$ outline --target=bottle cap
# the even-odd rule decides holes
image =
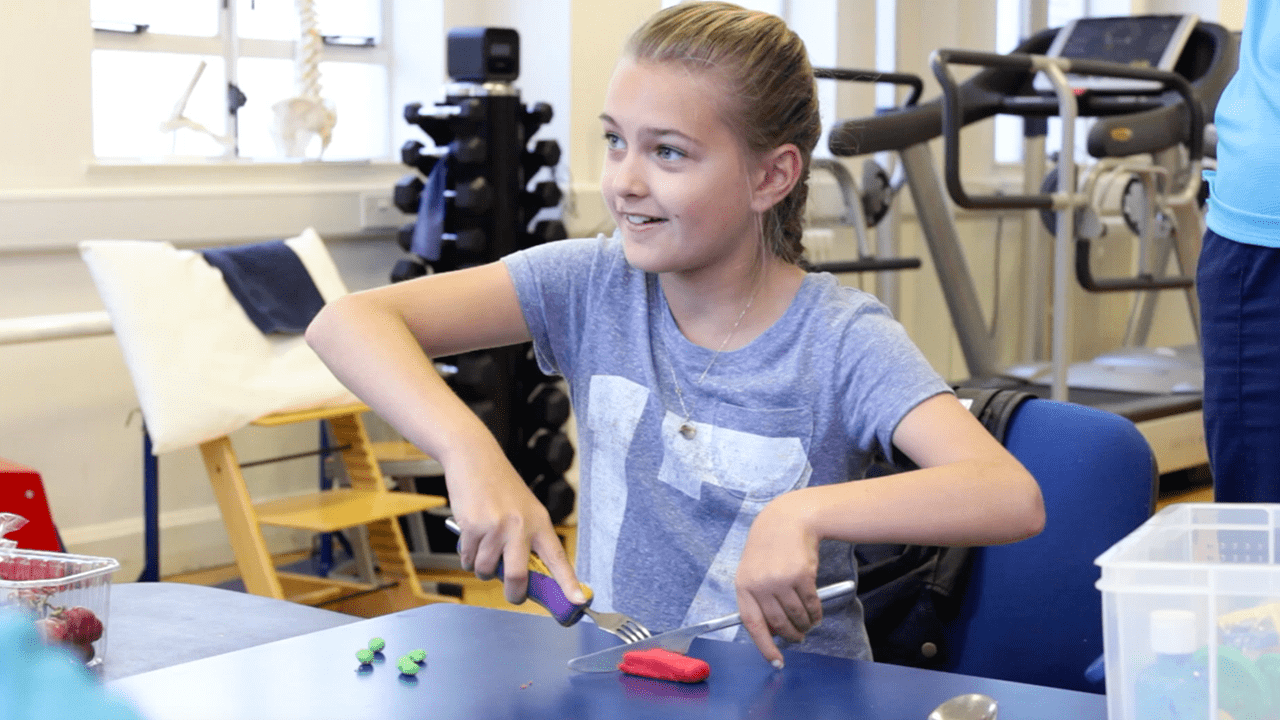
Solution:
[[[1187,610],[1163,609],[1153,611],[1150,616],[1151,647],[1154,652],[1162,654],[1189,654],[1195,652],[1197,631],[1195,613]]]

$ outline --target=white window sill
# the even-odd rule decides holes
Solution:
[[[389,159],[339,160],[288,159],[263,160],[193,157],[173,157],[169,158],[115,159],[92,159],[85,164],[85,180],[93,188],[114,188],[159,185],[170,187],[243,184],[252,186],[269,185],[323,185],[394,181],[400,176],[413,170]]]
[[[66,251],[85,238],[162,239],[179,243],[291,236],[306,227],[314,227],[322,237],[385,234],[395,229],[373,226],[367,216],[369,207],[391,199],[397,179],[414,170],[390,161],[357,161],[207,162],[175,159],[161,164],[94,160],[86,165],[85,183],[77,186],[0,190],[0,215],[13,219],[0,236],[0,252]]]
[[[143,168],[147,167],[201,169],[212,168],[278,167],[359,167],[400,166],[392,159],[349,159],[339,160],[304,158],[278,158],[260,159],[216,156],[167,156],[146,158],[96,158],[87,162],[87,168],[90,172],[99,171],[109,172],[117,168]]]

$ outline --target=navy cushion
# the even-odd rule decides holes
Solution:
[[[265,334],[280,332],[294,334],[302,333],[324,304],[324,300],[301,259],[283,240],[206,250],[202,253],[207,262],[220,270],[229,289],[256,327]]]

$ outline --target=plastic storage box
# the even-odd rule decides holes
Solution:
[[[1112,720],[1271,720],[1280,714],[1280,504],[1222,504],[1190,503],[1169,505],[1096,559],[1102,571],[1097,585],[1102,595],[1108,716]]]
[[[59,642],[74,654],[84,659],[87,666],[96,669],[105,661],[107,647],[106,622],[108,617],[111,576],[120,566],[115,559],[13,548],[0,550],[0,609],[22,611],[32,616],[45,639],[51,644]]]

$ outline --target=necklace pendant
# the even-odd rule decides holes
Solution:
[[[684,422],[679,428],[679,434],[688,440],[692,440],[696,435],[696,429],[690,422]]]

